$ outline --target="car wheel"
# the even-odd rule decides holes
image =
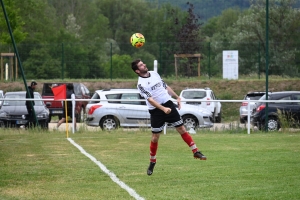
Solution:
[[[80,111],[76,116],[76,122],[83,122],[84,120],[84,109],[82,108],[81,107]]]
[[[279,130],[280,127],[278,119],[274,117],[270,117],[268,120],[268,131],[274,131]],[[262,126],[262,130],[265,130],[265,123],[260,126]]]
[[[212,114],[212,122],[215,123],[216,122],[216,118],[215,115],[216,111],[214,109],[214,112]]]
[[[51,121],[51,117],[53,116],[49,115],[48,123],[49,122],[50,124]]]
[[[217,123],[221,123],[221,111],[215,119],[216,124]]]
[[[192,128],[195,129],[198,127],[198,122],[196,118],[194,116],[190,115],[187,115],[182,117],[183,123],[186,129],[188,130]]]
[[[246,122],[243,118],[240,118],[240,123],[243,124]]]
[[[2,121],[0,121],[0,128],[5,128],[6,127],[4,122]]]
[[[118,121],[114,118],[116,117],[111,116],[107,116],[103,118],[102,118],[99,124],[102,130],[113,130],[117,129],[119,125],[118,126]]]
[[[48,129],[49,127],[49,123],[46,119],[45,121],[39,123],[42,123],[40,124],[42,129]]]

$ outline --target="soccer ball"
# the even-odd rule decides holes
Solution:
[[[140,33],[135,33],[131,36],[130,41],[132,45],[133,46],[137,48],[138,48],[142,47],[145,43],[145,37]]]

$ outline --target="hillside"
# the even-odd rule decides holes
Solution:
[[[222,100],[241,100],[245,94],[249,91],[265,91],[265,79],[255,80],[199,80],[193,79],[187,80],[183,80],[165,79],[165,82],[170,86],[179,94],[181,90],[187,87],[192,88],[199,88],[210,87],[215,93],[218,98]],[[81,82],[85,84],[89,89],[92,93],[93,92],[98,89],[111,88],[136,88],[136,80],[116,80],[112,81],[108,80],[99,80],[69,81],[66,82]],[[269,91],[296,90],[300,91],[300,80],[276,79],[269,79]],[[239,116],[239,108],[241,103],[226,103],[222,102],[222,113],[223,121],[229,122],[230,121],[237,121]],[[13,91],[24,90],[24,86],[22,81],[17,82],[0,82],[0,89],[4,91]],[[38,84],[37,87],[37,91],[41,93],[43,82],[54,82],[52,81],[47,81],[37,80]]]
[[[201,20],[205,21],[210,18],[213,17],[220,15],[223,11],[229,8],[238,8],[242,10],[245,9],[249,8],[250,6],[249,0],[172,0],[174,1],[168,0],[146,0],[146,1],[151,3],[160,5],[164,4],[169,3],[174,6],[180,7],[183,11],[188,9],[187,1],[188,2],[194,5],[195,10],[194,11],[196,14],[200,16]]]
[[[146,0],[146,1],[151,3],[160,5],[164,4],[169,3],[174,6],[180,7],[183,10],[187,10],[188,6],[187,7],[187,2],[193,4],[195,8],[194,12],[198,15],[200,16],[201,20],[205,21],[210,18],[213,17],[221,15],[222,11],[223,11],[229,8],[238,8],[242,10],[247,9],[250,7],[250,1],[248,0]],[[296,0],[294,5],[295,9],[300,7],[300,0]]]

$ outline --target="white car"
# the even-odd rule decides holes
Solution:
[[[240,123],[245,123],[249,120],[247,120],[248,116],[248,102],[246,101],[244,102],[242,102],[242,103],[239,110],[240,114]],[[256,91],[258,92],[249,92],[244,96],[243,100],[257,100],[262,97],[265,93],[266,92],[262,92]],[[256,103],[254,102],[250,102],[250,115],[252,114],[253,110],[255,107]]]
[[[111,130],[116,129],[119,127],[150,127],[150,115],[145,100],[139,93],[138,89],[109,89],[107,90],[97,90],[92,97],[90,102],[87,104],[86,109],[87,117],[85,123],[89,126],[100,126],[104,130]],[[204,109],[191,105],[183,105],[179,112],[185,125],[187,129],[194,128],[194,129],[198,128],[213,127],[212,116],[210,112]]]
[[[4,93],[3,90],[0,90],[0,105],[2,104],[2,100],[1,99],[5,98],[4,97]]]
[[[185,89],[181,91],[180,96],[183,103],[188,104],[192,104],[197,105],[208,110],[212,113],[213,117],[213,121],[219,123],[221,122],[221,103],[216,101],[208,101],[211,100],[217,100],[217,99],[213,91],[209,88],[199,89],[200,88],[196,88],[192,89]],[[197,100],[195,101],[188,101],[190,100]],[[205,101],[200,101],[202,100],[207,100]]]

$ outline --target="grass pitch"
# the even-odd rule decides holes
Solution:
[[[202,131],[192,136],[197,145],[208,159],[203,161],[193,159],[191,151],[175,131],[168,131],[167,135],[161,135],[157,155],[157,163],[152,176],[147,176],[146,172],[149,162],[149,152],[150,134],[149,130],[131,130],[127,131],[119,130],[115,132],[81,132],[69,135],[77,144],[103,164],[123,182],[141,196],[146,199],[205,199],[209,200],[232,199],[299,199],[300,195],[299,187],[300,183],[300,133],[265,133],[259,132],[248,135],[243,133],[235,134],[227,132],[208,132]],[[109,178],[97,165],[84,155],[67,140],[64,132],[47,132],[39,133],[33,130],[0,130],[0,199],[131,199],[136,199]]]

